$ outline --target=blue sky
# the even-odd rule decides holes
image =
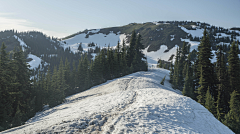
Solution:
[[[126,25],[133,22],[137,22],[168,21],[178,20],[179,21],[185,20],[200,21],[205,22],[210,24],[227,28],[236,27],[240,27],[240,0],[173,0],[98,0],[0,0],[0,30],[11,29],[15,29],[19,31],[36,30],[41,31],[50,36],[63,37],[85,29],[89,29],[109,27]]]

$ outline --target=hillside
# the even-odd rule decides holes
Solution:
[[[81,56],[78,49],[79,45],[82,43],[83,52],[84,51],[89,53],[89,60],[95,57],[96,53],[96,47],[100,48],[107,47],[109,44],[112,48],[116,46],[118,41],[119,41],[121,45],[124,39],[127,45],[129,42],[132,30],[135,29],[136,33],[140,33],[143,38],[142,42],[145,48],[143,51],[147,56],[149,65],[156,65],[159,58],[160,59],[166,61],[171,61],[176,53],[177,47],[182,47],[183,41],[188,42],[190,46],[190,50],[196,49],[201,40],[202,34],[204,27],[206,27],[208,31],[214,53],[216,49],[216,45],[220,44],[224,44],[227,46],[226,51],[230,50],[229,49],[229,44],[231,44],[233,40],[240,40],[240,31],[236,28],[227,29],[220,27],[201,22],[183,21],[160,21],[156,22],[136,23],[131,23],[127,25],[116,27],[108,27],[108,28],[84,30],[61,39],[54,38],[46,35],[40,32],[33,31],[23,32],[19,32],[12,30],[8,30],[0,32],[0,43],[4,42],[7,46],[7,51],[11,51],[17,46],[21,46],[26,47],[26,55],[30,53],[38,57],[47,63],[51,63],[56,66],[62,57],[63,61],[67,57],[70,62],[70,66],[74,60],[77,66],[78,60]],[[92,43],[95,45],[89,46],[88,44]],[[215,56],[211,62],[215,62]],[[47,67],[44,68],[45,72]]]
[[[180,91],[172,89],[169,80],[169,71],[162,69],[155,69],[145,72],[139,72],[120,78],[112,80],[83,92],[67,97],[65,103],[39,113],[29,120],[24,125],[7,130],[2,132],[2,134],[13,133],[52,133],[56,132],[63,133],[194,133],[229,134],[233,132],[221,123],[206,109],[201,105],[190,98],[181,95]],[[167,76],[164,85],[160,85],[160,81],[165,75]]]
[[[78,47],[81,42],[82,46],[85,51],[92,49],[94,50],[96,46],[101,47],[107,47],[109,44],[112,48],[116,46],[118,41],[122,44],[123,38],[128,45],[132,30],[135,29],[136,33],[140,33],[143,37],[142,43],[145,47],[144,53],[148,56],[148,63],[151,65],[156,65],[158,60],[159,59],[167,61],[171,61],[170,57],[176,53],[176,47],[182,47],[183,41],[187,42],[190,46],[190,50],[196,49],[201,40],[204,28],[205,27],[207,28],[214,53],[216,49],[216,45],[220,44],[224,44],[228,46],[232,43],[233,40],[240,40],[240,31],[235,29],[231,30],[200,22],[178,21],[168,21],[164,22],[160,21],[158,22],[136,23],[131,23],[127,25],[118,27],[113,27],[98,29],[85,30],[61,39],[64,48],[69,48],[74,52],[78,52]],[[93,42],[96,45],[92,47],[88,47],[88,44]],[[214,58],[212,62],[215,62]]]

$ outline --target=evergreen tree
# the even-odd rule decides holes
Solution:
[[[120,62],[121,66],[122,70],[121,69],[122,75],[122,76],[126,75],[128,71],[127,61],[127,57],[126,54],[127,54],[126,50],[125,41],[123,40],[122,48],[121,59],[121,64]]]
[[[160,84],[163,85],[164,85],[165,78],[167,76],[164,76],[164,77],[161,81]]]
[[[209,38],[207,34],[206,27],[203,34],[203,37],[199,46],[198,47],[199,52],[198,53],[198,72],[201,72],[200,77],[201,77],[200,80],[199,84],[202,86],[198,88],[198,102],[204,105],[205,103],[205,98],[206,92],[209,86],[209,89],[212,96],[216,98],[217,94],[216,91],[214,74],[213,69],[213,65],[210,60],[211,59],[212,59],[211,45],[210,44]]]
[[[173,65],[171,60],[170,69],[170,83],[173,83],[173,78],[174,70]]]
[[[159,68],[163,68],[163,64],[161,59],[161,57],[158,61],[159,64],[157,65]]]
[[[82,72],[83,70],[82,75],[84,76],[82,76],[84,79],[84,85],[81,86],[85,87],[83,89],[83,91],[89,88],[90,86],[90,79],[89,66],[89,62],[87,58],[87,57],[86,53],[83,61],[83,67]]]
[[[228,59],[228,70],[230,85],[230,91],[229,91],[230,93],[234,91],[235,90],[239,92],[240,90],[240,84],[239,86],[240,80],[240,76],[239,78],[240,74],[239,70],[240,68],[239,62],[238,51],[238,44],[235,44],[235,40],[231,45],[229,54]]]
[[[71,75],[70,71],[71,73],[70,67],[70,63],[69,63],[67,58],[65,59],[64,74],[64,78],[66,86],[67,86],[65,91],[65,95],[67,96],[73,94],[71,92],[73,91],[71,91],[73,87],[72,87],[71,83],[72,85],[72,80],[74,79],[71,79]]]
[[[180,86],[178,86],[179,82],[179,66],[178,68],[179,58],[180,56],[178,55],[180,55],[178,47],[177,50],[175,60],[174,67],[173,82],[173,88],[176,89]]]
[[[14,99],[11,98],[13,98],[11,94],[11,85],[12,87],[14,83],[12,81],[11,73],[11,69],[9,65],[9,62],[10,60],[8,56],[9,56],[9,53],[6,52],[6,47],[4,43],[3,42],[1,47],[0,54],[0,91],[0,127],[4,128],[2,129],[6,129],[8,128],[10,124],[6,122],[10,122],[11,121],[11,117],[13,113],[13,107],[12,107]]]
[[[65,97],[65,91],[68,87],[68,85],[66,83],[65,78],[65,74],[64,67],[62,59],[60,61],[57,77],[58,85],[58,91],[57,95],[58,99],[58,104],[62,103]]]
[[[240,103],[239,99],[240,97],[239,93],[234,90],[231,95],[230,104],[230,110],[228,114],[226,116],[225,114],[225,119],[224,124],[227,126],[236,133],[240,133]]]
[[[115,77],[119,77],[120,76],[120,72],[121,64],[120,65],[121,61],[120,48],[119,40],[118,42],[116,50],[115,48],[114,59],[114,75]]]
[[[182,91],[183,95],[193,98],[194,98],[194,94],[193,79],[193,74],[191,66],[191,62],[189,60],[186,64],[187,67],[186,74],[187,72],[184,84],[183,93]]]
[[[50,93],[50,92],[52,88],[51,85],[52,85],[51,81],[52,83],[51,76],[52,78],[50,67],[48,67],[48,70],[46,76],[44,80],[44,88],[43,86],[44,90],[44,104],[46,104],[47,105],[49,101]]]
[[[134,50],[136,43],[136,34],[134,29],[132,32],[132,33],[130,41],[130,46],[127,52],[127,64],[130,68],[131,67],[131,63],[132,64],[135,52]]]
[[[229,86],[228,85],[229,82],[228,81],[227,74],[226,65],[223,52],[222,46],[216,46],[218,47],[217,58],[216,66],[218,81],[218,90],[217,107],[216,105],[217,111],[217,119],[221,121],[224,117],[224,115],[228,113],[229,109],[229,105],[228,103],[230,99],[229,93],[230,94],[228,90],[227,90]]]
[[[205,106],[215,117],[216,115],[216,109],[214,103],[214,99],[210,93],[209,88],[208,86],[208,89],[205,98],[206,96],[205,101]]]
[[[14,76],[15,74],[14,81],[15,84],[13,90],[11,91],[13,95],[13,98],[15,98],[12,106],[14,110],[15,116],[14,114],[13,126],[15,126],[20,125],[22,120],[27,120],[29,116],[24,113],[28,113],[30,110],[31,93],[30,80],[30,74],[31,74],[27,64],[22,50],[20,48],[20,51],[16,52],[18,51],[14,50],[13,59],[10,64],[11,64],[13,70]]]
[[[181,91],[183,89],[184,83],[184,76],[186,75],[182,73],[184,73],[184,65],[187,58],[186,53],[187,55],[187,47],[185,42],[183,42],[183,45],[181,49],[180,50],[180,55],[178,65],[178,75],[179,79],[178,82],[178,87]]]

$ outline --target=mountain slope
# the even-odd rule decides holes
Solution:
[[[120,78],[112,80],[81,93],[70,96],[66,98],[66,102],[60,105],[36,114],[37,115],[25,123],[27,124],[1,132],[4,134],[9,133],[52,133],[56,132],[63,133],[143,133],[204,133],[219,134],[234,133],[220,122],[206,109],[201,105],[188,97],[182,96],[180,92],[172,89],[169,80],[169,71],[162,69],[154,69],[146,72],[139,72]],[[163,86],[159,84],[166,74],[166,80]]]
[[[151,65],[156,65],[158,60],[159,59],[167,61],[171,61],[170,57],[176,54],[177,47],[182,47],[183,41],[187,42],[190,46],[190,50],[196,49],[199,44],[203,34],[204,27],[206,27],[209,34],[210,39],[212,47],[215,53],[216,45],[220,44],[224,44],[229,45],[234,40],[240,40],[240,31],[236,30],[231,30],[199,22],[179,21],[168,21],[166,22],[161,21],[157,22],[133,23],[123,26],[97,29],[86,30],[69,36],[62,39],[62,46],[65,48],[71,47],[69,48],[74,52],[78,52],[77,48],[81,42],[85,51],[89,49],[96,49],[93,47],[88,47],[89,43],[93,42],[99,47],[107,47],[109,44],[112,48],[116,46],[118,41],[122,42],[124,38],[128,45],[132,30],[135,29],[136,33],[140,33],[143,38],[142,42],[145,47],[144,53],[147,55],[149,61],[147,62]]]

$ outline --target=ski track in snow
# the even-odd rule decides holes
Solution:
[[[2,134],[11,133],[15,134],[19,133],[83,133],[106,134],[115,133],[119,134],[128,133],[137,133],[142,134],[147,133],[151,134],[162,133],[190,133],[219,134],[234,133],[221,123],[206,109],[201,105],[190,98],[182,95],[180,91],[172,89],[169,80],[169,71],[164,69],[152,69],[146,72],[139,72],[112,80],[107,81],[107,82],[80,93],[67,97],[65,103],[44,111],[37,113],[34,117],[27,121],[25,125],[13,128],[2,132]],[[161,85],[160,82],[166,74],[166,79],[164,85]]]

